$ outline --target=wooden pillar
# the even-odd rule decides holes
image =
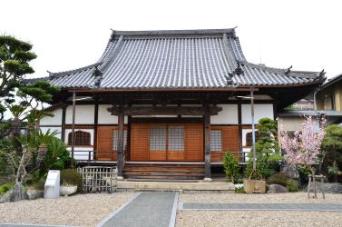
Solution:
[[[205,105],[204,124],[204,143],[205,161],[205,176],[204,180],[211,180],[211,163],[210,144],[210,116],[209,109],[208,105]]]
[[[245,162],[245,159],[243,151],[242,140],[242,116],[241,103],[239,100],[238,107],[238,129],[239,137],[238,135],[239,141],[240,158],[240,160],[243,162]]]
[[[95,100],[94,115],[94,134],[93,147],[94,151],[93,155],[93,159],[96,160],[97,146],[97,137],[98,121],[98,110],[99,108],[98,99],[96,96]]]
[[[72,136],[71,153],[72,159],[74,159],[74,155],[75,139],[75,123],[76,107],[76,93],[77,92],[73,91],[72,102],[72,130],[71,134],[72,132]]]
[[[118,177],[123,177],[124,160],[125,160],[124,149],[124,117],[123,106],[121,105],[119,109],[118,118],[118,141],[117,160]]]
[[[62,110],[62,122],[61,135],[61,139],[65,144],[65,132],[66,116],[66,111],[67,105],[63,105]]]

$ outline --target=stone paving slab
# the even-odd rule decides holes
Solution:
[[[185,203],[180,205],[180,209],[187,210],[213,210],[218,211],[222,210],[229,211],[229,210],[234,211],[238,211],[242,210],[247,211],[259,211],[257,210],[266,211],[315,211],[338,212],[342,212],[342,204],[319,204],[297,203],[272,203],[274,204],[268,203]]]
[[[118,212],[113,214],[113,217],[107,218],[105,222],[98,225],[98,226],[111,227],[115,226],[130,227],[166,227],[173,226],[175,215],[174,216],[174,211],[177,207],[175,201],[178,197],[176,192],[143,192],[140,194]]]

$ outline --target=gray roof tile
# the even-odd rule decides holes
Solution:
[[[228,75],[232,75],[232,80],[235,86],[278,86],[304,84],[323,81],[323,75],[317,72],[304,72],[288,71],[254,64],[247,62],[242,51],[239,39],[236,37],[234,29],[214,29],[210,30],[159,31],[114,31],[110,40],[103,54],[97,63],[75,70],[50,74],[48,80],[54,85],[67,88],[96,88],[96,79],[93,73],[98,69],[102,74],[99,88],[108,89],[208,89],[218,89],[233,86],[226,83]],[[243,74],[237,74],[235,70],[240,64]]]

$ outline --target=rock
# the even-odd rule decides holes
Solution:
[[[28,199],[30,200],[39,199],[37,198],[42,198],[44,196],[44,192],[43,190],[29,189],[27,191]]]
[[[325,193],[342,193],[342,184],[340,183],[324,183],[323,185],[323,189]],[[319,190],[319,187],[318,188]]]
[[[286,165],[283,167],[281,172],[285,174],[288,178],[297,179],[299,178],[299,173],[296,167],[297,166],[290,165]]]
[[[285,187],[281,185],[277,184],[272,184],[268,186],[268,190],[267,193],[284,193],[288,192],[288,189]]]
[[[10,199],[12,192],[13,194],[13,190],[10,190],[8,191],[0,197],[0,203],[10,202]]]

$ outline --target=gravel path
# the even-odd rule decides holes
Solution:
[[[180,196],[180,201],[184,203],[337,203],[342,204],[342,194],[326,194],[326,198],[324,201],[319,193],[319,199],[308,199],[307,194],[302,192],[297,193],[288,193],[266,194],[248,194],[226,193],[204,193],[182,194]]]
[[[186,210],[208,210],[225,211],[223,210],[230,211],[240,211],[238,210],[245,211],[314,211],[318,212],[322,211],[327,212],[342,212],[342,204],[329,204],[323,203],[325,204],[303,203],[184,203],[181,209]]]
[[[328,227],[333,226],[342,226],[342,215],[338,212],[310,212],[288,211],[201,211],[179,210],[177,213],[176,227],[181,227],[194,226],[199,227],[242,226],[287,226],[291,227],[322,226]],[[181,194],[179,202],[184,203],[252,203],[287,204],[292,203],[315,204],[342,204],[342,194],[327,194],[324,201],[320,196],[319,199],[308,199],[306,193],[301,192],[299,193],[263,194],[246,194],[224,193],[205,193]]]
[[[177,213],[177,218],[176,227],[187,227],[191,226],[202,227],[219,227],[234,226],[249,227],[253,226],[268,227],[275,227],[279,226],[286,227],[310,227],[314,226],[337,227],[342,225],[342,216],[340,213],[326,212],[287,212],[271,211],[267,212],[263,211],[262,212],[248,211],[182,211]]]
[[[4,203],[0,204],[0,223],[14,223],[62,225],[85,226],[95,226],[105,217],[118,208],[131,198],[135,193],[116,193],[110,194],[104,193],[102,194],[82,194],[69,197],[62,197],[58,199],[39,199],[31,201],[24,201],[9,203]]]

